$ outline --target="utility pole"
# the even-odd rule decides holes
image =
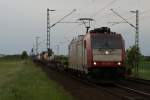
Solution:
[[[30,56],[33,57],[34,56],[33,51],[34,51],[32,46],[30,53]]]
[[[57,55],[59,55],[60,47],[60,45],[56,45],[57,49]]]
[[[33,42],[33,54],[35,57],[35,44]]]
[[[36,37],[36,55],[38,55],[38,45],[39,45],[38,41],[40,37]]]
[[[112,12],[122,19],[132,27],[136,30],[135,37],[135,43],[136,51],[135,64],[135,70],[134,74],[135,72],[135,77],[136,77],[140,76],[138,75],[139,71],[139,50],[140,52],[139,43],[139,11],[138,10],[134,11],[131,11],[129,12],[136,13],[136,25],[134,25],[128,21],[123,17],[116,12],[112,9],[110,9]]]
[[[61,55],[60,51],[61,47],[62,46],[64,42],[58,42],[58,44],[56,46],[57,55]]]
[[[65,18],[69,16],[76,11],[76,9],[72,9],[74,10],[72,11],[66,15],[61,18],[61,19],[54,23],[55,24],[50,25],[50,13],[48,12],[52,11],[56,11],[54,10],[47,9],[47,47],[48,55],[51,56],[52,54],[52,49],[50,47],[50,36],[51,28],[55,26],[56,24],[61,23],[61,21],[65,19]]]
[[[56,11],[54,10],[50,10],[48,7],[47,9],[47,50],[50,57],[52,52],[52,51],[50,47],[50,34],[51,30],[50,25],[51,27],[50,22],[50,13],[48,12],[52,11]]]
[[[139,68],[139,11],[137,10],[135,11],[131,11],[129,12],[136,13],[136,29],[135,40],[136,52],[137,50],[136,55],[136,60],[135,63],[136,61],[135,66],[136,66],[135,69],[135,74],[138,78],[139,74],[138,76]]]
[[[137,54],[137,58],[136,56],[137,60],[137,66],[136,64],[137,68],[137,72],[136,70],[137,74],[137,77],[139,77],[139,59],[140,61],[139,54],[140,50],[139,49],[139,12],[140,11],[136,10],[136,44]]]

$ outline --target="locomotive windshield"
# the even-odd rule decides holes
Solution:
[[[110,35],[109,36],[107,35],[96,35],[92,36],[91,40],[92,44],[92,48],[95,49],[120,49],[121,47],[121,42],[122,44],[121,40],[121,37],[120,36],[112,35],[114,36]]]

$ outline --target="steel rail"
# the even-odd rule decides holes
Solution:
[[[115,86],[123,89],[128,90],[135,93],[146,96],[150,98],[150,93],[148,93],[138,90],[131,88],[118,84],[114,84]]]

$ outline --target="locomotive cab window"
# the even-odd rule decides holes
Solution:
[[[92,40],[91,38],[92,42],[91,40],[92,44],[92,48],[95,49],[109,49],[107,48],[112,49],[120,49],[121,47],[121,37],[117,36],[111,36],[101,35],[99,36],[92,36]]]

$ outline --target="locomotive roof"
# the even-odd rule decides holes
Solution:
[[[106,27],[102,27],[100,28],[96,28],[92,30],[89,30],[91,31],[87,34],[98,34],[107,35],[111,35],[120,36],[121,34],[114,32],[112,32],[110,28]]]
[[[115,32],[111,32],[110,28],[106,27],[102,27],[100,28],[96,28],[92,30],[90,30],[90,32],[84,35],[78,35],[78,37],[73,38],[71,42],[69,43],[71,44],[76,42],[79,41],[83,40],[84,37],[87,37],[85,36],[90,34],[93,35],[101,35],[114,36],[119,36],[120,38],[121,34]]]
[[[107,27],[99,27],[101,28],[96,28],[92,30],[90,30],[90,33],[105,33],[106,32],[107,33],[111,33],[111,29]]]
[[[84,35],[78,35],[78,37],[73,38],[71,42],[72,44],[72,42],[76,42],[82,40],[84,37]]]

